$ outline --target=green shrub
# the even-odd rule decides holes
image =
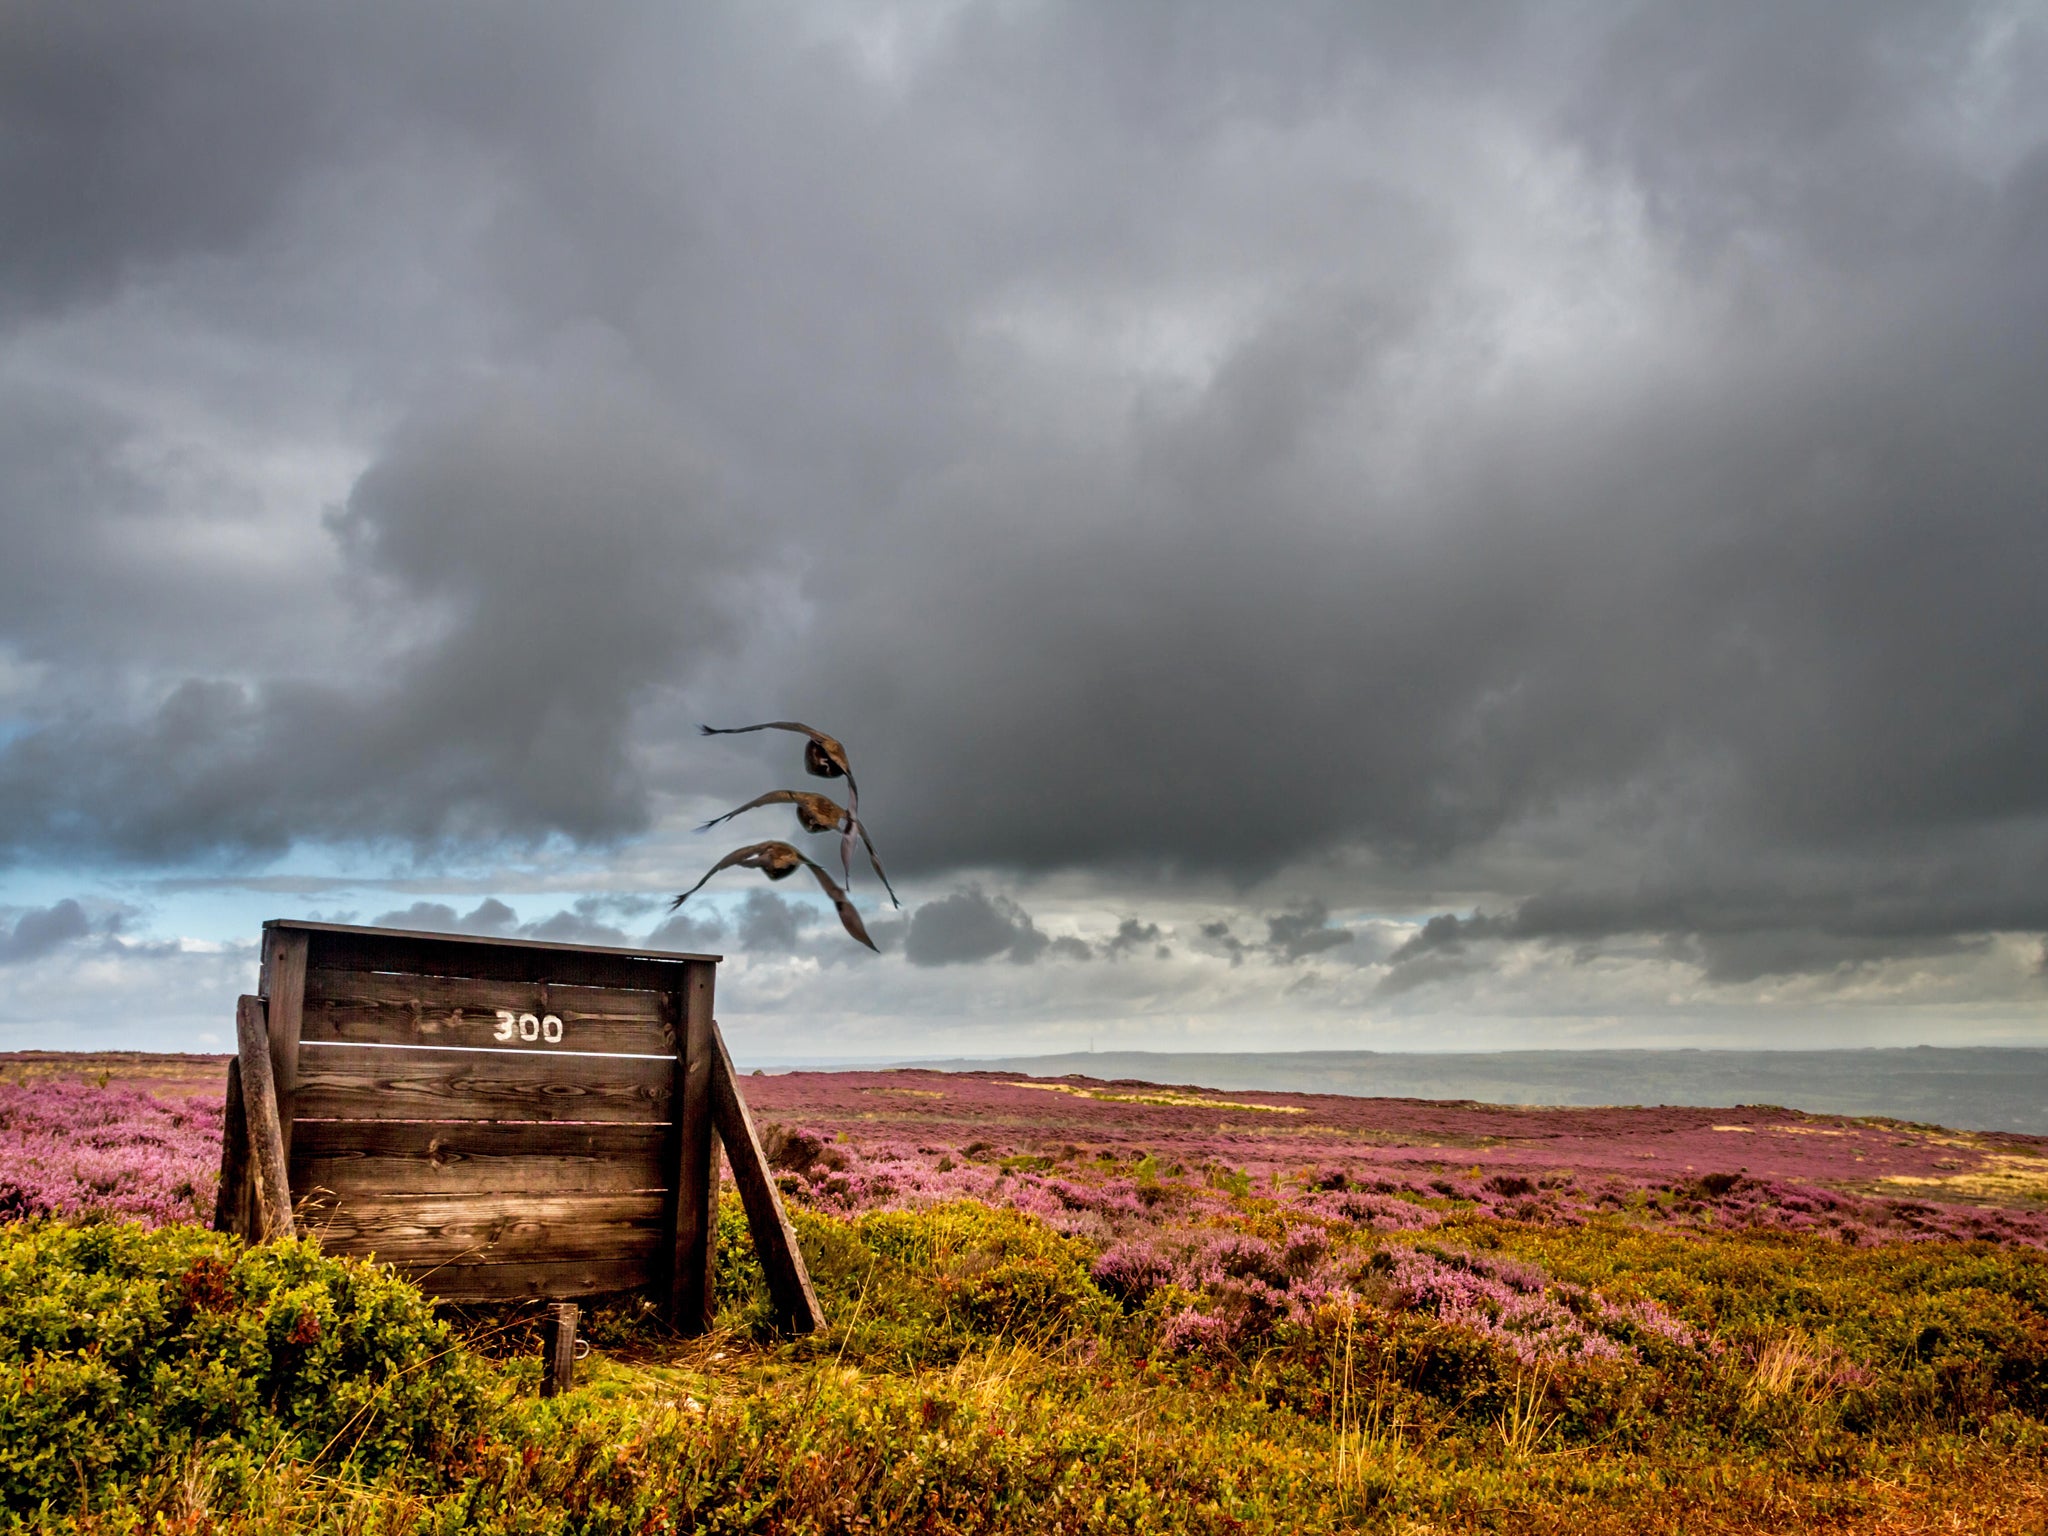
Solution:
[[[760,1333],[768,1326],[772,1311],[764,1272],[756,1252],[740,1198],[734,1189],[723,1190],[717,1214],[715,1283],[721,1323]]]
[[[209,1443],[232,1440],[253,1456],[296,1455],[373,1474],[445,1464],[475,1440],[485,1424],[485,1377],[413,1287],[369,1263],[324,1257],[309,1240],[250,1249],[199,1228],[37,1223],[0,1228],[0,1517],[93,1504],[121,1485]]]
[[[1810,1335],[1838,1369],[1829,1396],[1840,1400],[1845,1422],[1862,1428],[1940,1422],[1971,1429],[2010,1411],[2038,1416],[2048,1409],[2048,1260],[2038,1251],[1981,1244],[1927,1243],[1857,1246],[1774,1233],[1729,1233],[1705,1240],[1693,1235],[1589,1227],[1575,1230],[1529,1229],[1509,1235],[1516,1253],[1616,1300],[1651,1298],[1731,1348],[1725,1371],[1737,1389],[1747,1363],[1791,1335]],[[1732,1428],[1739,1416],[1759,1444],[1768,1437],[1754,1414],[1737,1415],[1738,1390],[1715,1417]],[[1681,1362],[1648,1349],[1644,1351],[1667,1375],[1682,1374]]]
[[[800,1210],[792,1213],[802,1249],[832,1327],[820,1342],[863,1359],[904,1365],[948,1363],[976,1345],[998,1338],[1039,1343],[1112,1327],[1121,1313],[1090,1277],[1091,1249],[1018,1212],[961,1200],[914,1211],[871,1212],[847,1222]]]
[[[496,1368],[459,1349],[415,1291],[383,1272],[291,1245],[253,1252],[194,1230],[28,1227],[0,1231],[0,1527],[103,1536],[155,1531],[432,1536],[643,1536],[650,1532],[1105,1532],[1473,1529],[1588,1532],[1895,1528],[2032,1532],[2048,1507],[2048,1430],[2039,1417],[2048,1367],[2048,1258],[1969,1244],[1854,1246],[1807,1237],[1642,1232],[1620,1223],[1565,1230],[1460,1216],[1445,1225],[1457,1248],[1543,1267],[1577,1309],[1654,1299],[1711,1339],[1645,1323],[1628,1356],[1523,1362],[1485,1329],[1339,1292],[1304,1313],[1246,1323],[1227,1350],[1161,1351],[1160,1331],[1206,1297],[1167,1283],[1125,1313],[1088,1276],[1090,1249],[1019,1211],[965,1203],[852,1217],[791,1213],[830,1325],[812,1339],[675,1341],[636,1297],[591,1303],[585,1329],[602,1344],[569,1395],[540,1401],[533,1338],[489,1331],[532,1310],[476,1322],[480,1348],[515,1350]],[[722,1324],[766,1323],[766,1294],[736,1198],[719,1210]]]

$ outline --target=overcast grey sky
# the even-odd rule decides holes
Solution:
[[[723,950],[723,1013],[757,1055],[1135,1047],[2048,1042],[2048,12],[2031,3],[1339,4],[77,5],[30,1],[0,22],[0,1046],[194,1043],[224,1029],[262,917],[308,915]],[[885,955],[853,951],[811,892],[726,873],[665,927],[664,901],[737,842],[799,835],[783,811],[694,835],[695,822],[776,783],[808,788],[789,737],[697,738],[694,727],[788,716],[842,736],[906,911],[855,885]]]

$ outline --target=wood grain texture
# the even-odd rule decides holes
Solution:
[[[645,1290],[657,1283],[660,1267],[658,1256],[643,1259],[579,1260],[396,1267],[431,1296],[449,1302],[484,1302],[530,1300],[555,1300]]]
[[[461,1263],[631,1259],[651,1260],[659,1250],[664,1233],[666,1198],[659,1192],[631,1194],[538,1196],[523,1193],[481,1196],[308,1195],[299,1206],[302,1227],[319,1235],[327,1252],[357,1256],[370,1255],[411,1268]]]
[[[670,1324],[685,1335],[701,1334],[711,1328],[715,1311],[715,1193],[717,1176],[711,1096],[713,1065],[713,966],[693,966],[682,995],[683,1049],[674,1069],[678,1081],[671,1236],[672,1240],[668,1309]]]
[[[246,1237],[250,1149],[246,1113],[242,1095],[240,1063],[238,1056],[228,1062],[223,1110],[222,1158],[212,1228],[216,1232]]]
[[[449,1195],[517,1190],[535,1194],[612,1193],[667,1189],[669,1128],[664,1124],[628,1125],[529,1124],[476,1122],[306,1121],[299,1123],[291,1154],[291,1179],[294,1190]]]
[[[669,1118],[674,1085],[672,1063],[658,1059],[571,1056],[555,1053],[409,1049],[324,1045],[305,1048],[296,1095],[297,1113],[303,1119],[535,1121],[630,1123],[664,1122]]]
[[[824,1327],[824,1316],[743,1096],[723,1035],[712,1025],[713,1070],[712,1105],[718,1134],[743,1204],[753,1242],[764,1269],[778,1327],[794,1333],[809,1333]]]
[[[575,1349],[579,1310],[575,1304],[563,1302],[551,1305],[543,1328],[544,1364],[540,1394],[545,1397],[561,1395],[572,1389],[574,1379]]]
[[[310,964],[315,968],[390,972],[509,981],[626,988],[668,994],[682,988],[686,966],[707,960],[670,954],[311,924],[278,924],[266,928],[305,933],[311,944]]]
[[[301,1034],[304,1042],[460,1046],[510,1050],[612,1052],[671,1055],[676,1042],[665,996],[657,993],[544,982],[524,982],[319,968],[308,971]],[[515,1021],[511,1040],[501,1040],[500,1010],[537,1022],[559,1019],[559,1040],[523,1038]]]
[[[258,987],[266,1012],[272,1074],[285,1150],[289,1152],[295,1114],[294,1099],[299,1053],[302,1002],[307,971],[308,937],[302,933],[279,929],[266,923]]]
[[[237,1005],[238,1062],[250,1148],[254,1193],[249,1240],[256,1242],[293,1236],[292,1199],[273,1076],[265,1008],[261,999],[244,995]]]

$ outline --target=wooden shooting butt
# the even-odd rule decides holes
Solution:
[[[440,1301],[567,1301],[620,1291],[650,1292],[679,1332],[702,1333],[713,1321],[718,1151],[722,1140],[783,1326],[808,1331],[822,1318],[712,1015],[717,957],[282,921],[265,924],[259,991],[239,1006],[214,1225],[255,1242],[310,1231],[329,1252],[386,1260]]]

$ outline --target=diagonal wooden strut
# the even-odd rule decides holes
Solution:
[[[824,1326],[824,1317],[739,1086],[731,1058],[715,1022],[711,1028],[712,1060],[711,1100],[715,1124],[744,1207],[753,1240],[764,1269],[778,1327],[799,1334],[817,1331]]]
[[[239,1056],[229,1059],[223,1110],[223,1150],[212,1227],[213,1231],[245,1237],[249,1223],[247,1208],[249,1197],[249,1137],[241,1080]]]
[[[228,1070],[216,1228],[257,1244],[312,1228],[330,1253],[384,1258],[438,1301],[553,1300],[651,1290],[678,1331],[698,1334],[713,1326],[719,1144],[732,1169],[781,1329],[810,1333],[824,1320],[712,1009],[716,956],[506,942],[281,921],[265,924],[261,993],[237,1005],[237,1051]]]
[[[247,1238],[257,1242],[293,1236],[294,1225],[283,1132],[270,1047],[270,1037],[264,1000],[246,995],[239,999],[237,1010],[238,1062],[254,1192]]]

